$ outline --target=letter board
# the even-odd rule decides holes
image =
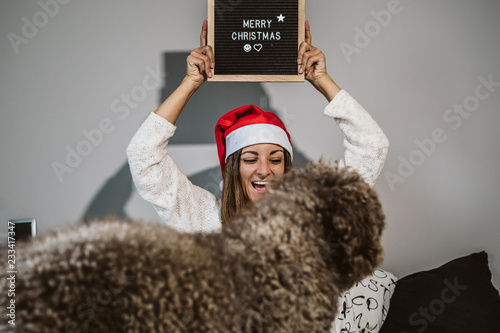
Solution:
[[[300,43],[304,40],[305,30],[305,0],[208,0],[208,44],[213,47],[215,60],[215,67],[212,71],[212,77],[208,81],[252,81],[256,82],[273,81],[304,81],[304,74],[298,74],[297,56]]]

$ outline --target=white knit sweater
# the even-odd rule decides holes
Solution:
[[[181,173],[168,153],[166,146],[169,140],[174,134],[176,127],[165,119],[152,112],[141,126],[132,139],[127,149],[127,154],[133,180],[140,196],[153,205],[161,219],[169,226],[181,232],[216,232],[221,230],[220,205],[220,200],[209,192],[197,186],[193,185],[185,175]],[[355,169],[364,178],[366,182],[373,186],[381,172],[388,152],[389,142],[381,129],[364,108],[343,89],[325,109],[323,115],[334,118],[343,135],[345,151],[344,156],[340,161],[340,166],[349,166]]]

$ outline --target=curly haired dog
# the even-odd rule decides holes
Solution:
[[[384,224],[384,215],[376,193],[357,173],[320,163],[310,163],[306,167],[296,168],[275,181],[265,198],[247,208],[219,234],[181,234],[163,225],[149,223],[109,221],[76,226],[37,238],[17,248],[17,274],[15,282],[15,327],[2,320],[0,330],[20,332],[320,332],[327,332],[335,317],[340,293],[371,272],[382,261],[381,235]],[[0,285],[2,290],[0,297],[3,311],[10,300],[7,296],[9,281],[3,268]]]

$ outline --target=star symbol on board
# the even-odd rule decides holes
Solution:
[[[282,15],[284,14],[279,14],[281,15],[277,16],[278,20],[278,22],[284,22],[285,16]]]

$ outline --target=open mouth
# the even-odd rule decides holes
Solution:
[[[266,181],[255,181],[251,183],[254,189],[258,192],[264,192],[266,191],[266,187],[268,182]]]

